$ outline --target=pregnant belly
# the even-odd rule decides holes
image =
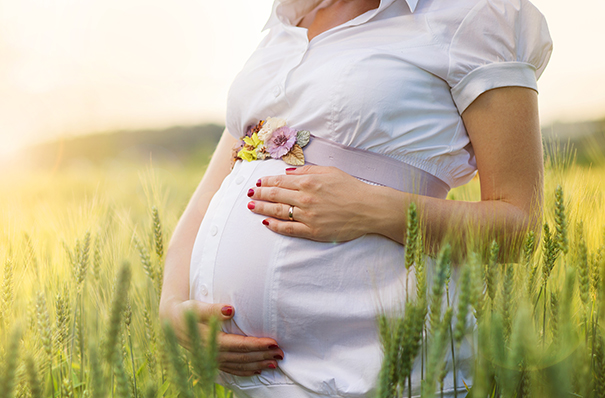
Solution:
[[[350,389],[352,384],[372,385],[380,365],[381,351],[376,329],[376,315],[383,310],[390,311],[399,307],[405,286],[404,251],[403,246],[377,235],[368,235],[346,243],[326,243],[282,236],[267,229],[261,222],[264,217],[251,213],[246,206],[249,200],[246,193],[263,176],[283,174],[286,166],[280,159],[254,162],[238,162],[213,199],[196,238],[191,265],[191,297],[200,301],[231,304],[235,307],[235,318],[223,326],[226,332],[276,339],[287,356],[279,366],[289,377],[315,391],[333,392]],[[320,362],[324,373],[333,376],[332,381],[317,385],[319,381],[307,370],[316,368]]]

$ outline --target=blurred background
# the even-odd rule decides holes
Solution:
[[[261,30],[270,12],[272,0],[229,0],[223,1],[187,0],[0,0],[0,165],[28,164],[32,166],[57,167],[103,164],[108,159],[137,156],[148,161],[150,155],[169,161],[186,162],[208,152],[222,130],[227,92],[230,82],[263,36]],[[534,4],[546,15],[555,47],[550,63],[539,82],[541,117],[544,137],[564,142],[572,141],[579,152],[578,159],[587,164],[601,160],[605,141],[605,55],[603,51],[605,2],[598,0],[567,1],[559,0],[533,0]]]

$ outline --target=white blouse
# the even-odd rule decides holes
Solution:
[[[393,157],[433,174],[453,188],[468,181],[476,171],[473,152],[460,115],[481,92],[501,86],[520,86],[536,89],[536,79],[544,69],[552,49],[544,17],[527,0],[381,0],[379,8],[367,12],[308,41],[306,29],[295,26],[304,15],[322,6],[321,0],[276,0],[268,26],[269,32],[234,81],[228,97],[227,128],[235,137],[243,136],[246,127],[270,116],[286,119],[292,128],[309,130],[315,135]],[[382,356],[376,321],[378,312],[400,310],[406,274],[404,263],[405,247],[381,235],[369,234],[344,243],[323,243],[275,234],[261,224],[263,217],[248,211],[246,192],[263,176],[282,174],[287,166],[282,160],[238,162],[213,198],[200,227],[193,250],[190,273],[190,298],[206,302],[227,303],[236,307],[234,319],[222,325],[226,332],[275,339],[286,354],[277,368],[252,377],[238,377],[223,372],[220,379],[243,398],[305,398],[334,397],[362,398],[373,397]],[[468,349],[459,356],[457,387],[450,372],[445,380],[445,396],[471,382]],[[414,396],[418,393],[421,372],[414,371],[412,383]]]
[[[310,130],[313,134],[344,144],[391,156],[437,176],[452,188],[468,182],[476,171],[474,155],[460,115],[482,92],[499,87],[520,86],[537,90],[536,80],[544,69],[551,53],[552,46],[544,16],[527,0],[382,0],[378,8],[367,12],[308,41],[306,29],[295,26],[304,15],[320,6],[321,0],[276,0],[266,28],[269,32],[234,81],[229,93],[226,125],[231,134],[240,139],[247,127],[269,116],[285,118],[293,128]]]

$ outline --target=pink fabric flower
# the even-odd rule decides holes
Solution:
[[[266,144],[268,152],[269,152],[272,158],[277,159],[281,158],[284,155],[289,152],[292,147],[296,142],[297,135],[297,131],[287,126],[283,126],[275,130]]]

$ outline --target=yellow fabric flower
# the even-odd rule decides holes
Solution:
[[[249,162],[257,160],[257,155],[255,150],[250,151],[243,148],[237,153],[238,157]]]
[[[244,137],[243,139],[246,145],[252,146],[255,149],[261,144],[263,143],[258,136],[257,133],[253,133],[251,137]]]
[[[242,159],[248,161],[253,161],[257,160],[257,155],[256,148],[264,143],[258,137],[257,133],[255,133],[250,137],[244,137],[243,140],[245,144],[243,148],[238,152],[237,156]]]

